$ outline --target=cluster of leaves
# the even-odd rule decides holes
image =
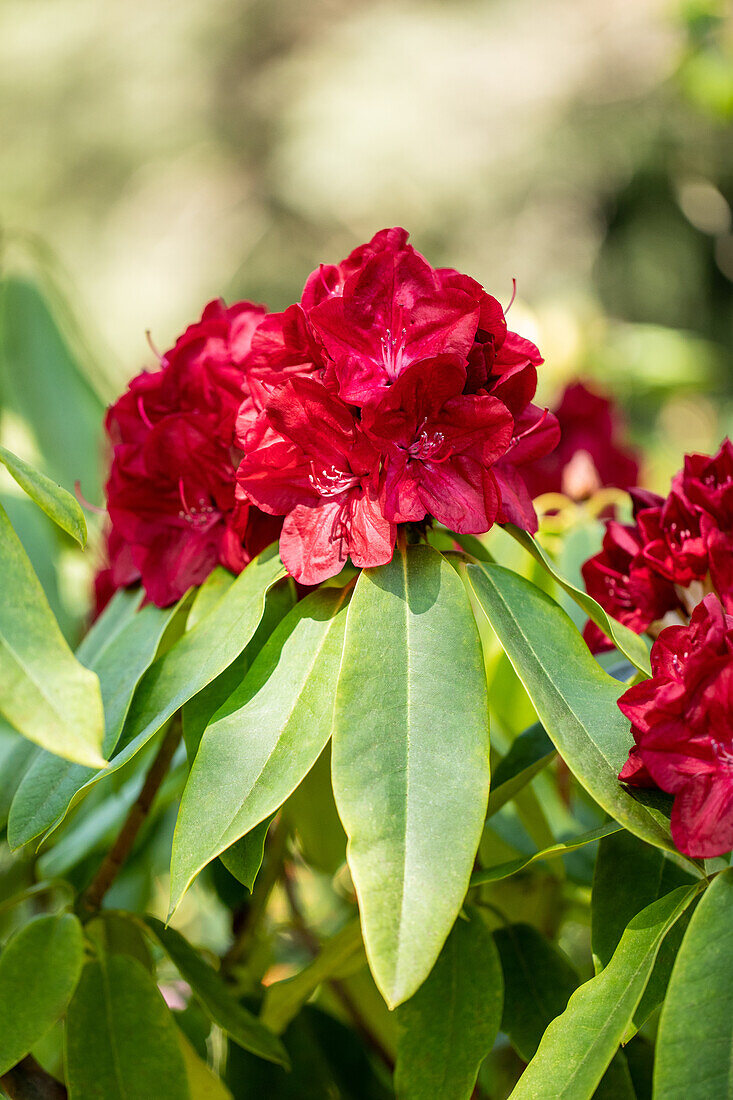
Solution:
[[[633,797],[616,779],[629,750],[629,725],[615,704],[630,678],[649,674],[647,646],[569,581],[532,537],[509,527],[482,541],[435,528],[424,541],[401,538],[391,563],[359,572],[349,568],[300,600],[272,548],[234,578],[221,568],[171,609],[143,606],[138,591],[120,591],[72,654],[11,523],[0,511],[0,569],[7,580],[0,612],[0,711],[13,729],[0,773],[0,811],[12,857],[0,864],[0,1083],[8,1096],[128,1097],[238,1097],[455,1098],[724,1097],[731,1077],[733,954],[729,941],[733,873],[722,860],[703,865],[678,855],[670,839],[667,802]],[[1,459],[38,506],[83,543],[85,522],[70,495],[4,450]],[[591,656],[566,606],[580,622],[588,615],[615,642],[614,676]],[[230,917],[217,937],[198,920],[205,904]],[[161,920],[160,888],[169,873],[171,926]],[[35,1059],[65,1078],[60,1086]]]

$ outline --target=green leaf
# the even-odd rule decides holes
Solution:
[[[489,746],[487,695],[481,645],[468,598],[454,569],[428,545],[396,550],[391,563],[361,573],[349,610],[343,660],[337,692],[332,761],[335,800],[349,840],[348,859],[359,903],[366,951],[376,983],[391,1008],[415,993],[430,972],[463,902],[485,818],[489,783]]]
[[[660,1019],[654,1077],[654,1100],[712,1100],[731,1096],[733,1092],[733,915],[733,868],[718,874],[704,894],[690,922],[675,962]]]
[[[17,483],[26,493],[56,524],[74,538],[83,547],[87,544],[87,529],[85,517],[80,506],[76,500],[67,490],[4,447],[0,445],[0,459]]]
[[[316,761],[331,734],[335,685],[342,653],[348,590],[326,589],[308,594],[283,620],[255,660],[243,683],[220,709],[204,733],[182,799],[174,837],[171,867],[171,913],[175,910],[188,886],[204,866],[280,807]]]
[[[137,610],[141,597],[139,593],[118,593],[79,648],[78,656],[99,678],[105,716],[105,730],[101,750],[109,757],[118,743],[137,685],[154,658],[166,630],[177,611],[177,607],[161,610],[151,604]],[[33,762],[20,785],[11,806],[7,837],[12,848],[17,848],[44,832],[63,814],[77,790],[95,773],[91,770],[41,751]]]
[[[578,974],[565,954],[539,931],[528,924],[517,923],[494,930],[494,937],[501,961],[505,989],[503,1014],[501,1027],[522,1059],[529,1062],[534,1055],[545,1031],[552,1020],[563,1012],[571,995],[578,985]]]
[[[221,1079],[217,1075],[198,1054],[183,1032],[179,1030],[178,1039],[185,1066],[189,1092],[191,1100],[232,1100],[232,1094]]]
[[[618,650],[641,672],[647,676],[651,675],[649,652],[644,639],[616,620],[609,616],[600,605],[586,592],[573,585],[558,572],[554,564],[536,540],[528,533],[511,524],[506,524],[504,529],[517,540],[537,562],[541,564],[560,586],[582,609],[597,626],[611,639]]]
[[[292,977],[269,986],[266,992],[261,1018],[262,1022],[277,1034],[282,1033],[303,1005],[321,984],[328,979],[341,977],[345,967],[351,970],[355,958],[359,957],[364,966],[363,944],[359,921],[354,919],[326,942],[317,956],[308,966]]]
[[[229,872],[235,878],[252,893],[255,881],[263,862],[265,843],[269,827],[275,815],[273,813],[220,854],[221,861]]]
[[[535,723],[516,738],[508,751],[494,770],[487,812],[487,819],[494,815],[554,759],[556,752],[541,723]]]
[[[568,616],[555,602],[528,581],[509,570],[493,565],[470,565],[464,569],[480,605],[528,692],[539,718],[563,759],[582,785],[606,812],[631,832],[657,846],[674,852],[667,819],[657,810],[636,800],[618,781],[618,774],[627,758],[632,742],[629,723],[616,704],[626,687],[611,678],[597,664]]]
[[[313,767],[285,804],[282,811],[297,834],[299,847],[305,861],[316,869],[332,876],[344,864],[346,857],[346,836],[335,805],[331,777],[331,747],[329,742]]]
[[[80,923],[76,917],[68,913],[34,918],[13,936],[0,955],[0,1076],[21,1060],[48,1031],[64,1012],[73,994],[80,976],[83,962],[83,937]]]
[[[27,738],[54,753],[80,763],[96,767],[105,764],[99,750],[102,743],[104,717],[98,678],[75,659],[62,635],[27,556],[4,511],[0,505],[0,574],[4,588],[0,605],[0,711],[12,726]]]
[[[39,750],[33,743],[25,739],[0,718],[0,831],[6,828],[11,803],[24,776]]]
[[[146,670],[133,696],[125,722],[122,740],[123,747],[104,769],[84,779],[80,776],[58,788],[43,819],[43,807],[37,807],[33,823],[22,829],[26,840],[43,829],[58,825],[69,811],[94,784],[115,772],[133,758],[183,705],[222,672],[242,651],[255,631],[262,615],[267,590],[285,574],[276,552],[271,548],[252,561],[206,616],[194,629],[188,632]],[[19,823],[14,843],[22,843]]]
[[[41,464],[44,471],[62,484],[71,485],[80,480],[86,497],[96,503],[101,497],[102,464],[100,460],[106,399],[114,393],[99,394],[90,378],[99,380],[101,376],[98,363],[89,371],[77,344],[61,327],[63,310],[58,295],[45,277],[43,289],[21,278],[11,277],[4,280],[0,292],[0,391],[3,407],[13,412],[33,435],[43,460]]]
[[[151,916],[145,916],[144,920],[180,973],[183,979],[188,982],[201,1004],[214,1022],[242,1047],[262,1058],[287,1067],[288,1057],[279,1039],[254,1016],[242,1006],[227,986],[221,976],[180,933]]]
[[[680,886],[693,884],[693,879],[672,862],[659,850],[623,831],[602,841],[599,847],[593,883],[592,904],[592,947],[597,972],[610,961],[625,928],[632,918],[649,904]],[[638,1029],[657,1005],[663,1000],[676,955],[690,916],[689,909],[675,924],[662,943],[650,978],[634,1017],[633,1030]]]
[[[116,954],[108,957],[103,955],[87,963],[67,1015],[65,1064],[70,1100],[130,1100],[134,1097],[154,1097],[158,1100],[190,1100],[186,1070],[175,1023],[152,977],[135,958]]]
[[[124,912],[112,910],[103,910],[85,925],[86,935],[108,956],[115,954],[134,957],[149,972],[153,973],[153,962],[148,938],[136,918]]]
[[[674,923],[690,904],[698,891],[695,887],[681,887],[646,908],[634,917],[626,929],[611,961],[601,974],[584,984],[572,995],[564,1012],[549,1025],[535,1055],[512,1093],[512,1100],[536,1100],[540,1097],[551,1096],[557,1100],[586,1100],[600,1082],[630,1023],[650,975],[662,940]]]
[[[399,1033],[395,1074],[396,1094],[404,1100],[470,1100],[480,1065],[492,1047],[501,1023],[504,988],[501,963],[492,935],[475,910],[468,920],[457,920],[431,973],[415,995],[398,1009]]]
[[[483,868],[473,873],[470,882],[471,888],[508,877],[523,870],[532,863],[560,856],[599,840],[620,830],[621,826],[614,822],[610,822],[581,835],[566,841],[559,842],[529,856],[525,856],[487,868]]]

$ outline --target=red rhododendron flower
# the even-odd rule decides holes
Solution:
[[[716,456],[686,455],[683,470],[674,477],[669,495],[665,498],[640,490],[631,490],[635,523],[625,527],[613,522],[608,523],[601,552],[584,564],[583,574],[587,590],[608,612],[638,633],[649,632],[654,638],[664,626],[687,623],[690,613],[707,592],[715,591],[728,611],[733,609],[733,449],[727,438]],[[584,636],[594,651],[611,645],[595,626],[589,625]]]
[[[295,579],[312,584],[336,573],[349,555],[356,565],[374,565],[390,559],[396,537],[395,524],[432,517],[461,532],[481,533],[498,520],[535,530],[538,522],[521,472],[524,466],[556,445],[559,432],[554,416],[532,405],[541,357],[535,346],[508,330],[502,307],[476,281],[453,270],[432,268],[408,243],[404,229],[383,230],[336,266],[322,266],[308,278],[300,303],[261,321],[244,364],[249,385],[237,421],[237,439],[245,455],[238,473],[239,497],[274,515],[285,515],[280,553]]]
[[[576,500],[584,499],[605,485],[628,489],[637,484],[639,471],[638,462],[632,451],[619,443],[621,428],[618,413],[611,401],[587,388],[583,383],[576,382],[565,389],[555,413],[560,427],[560,442],[553,452],[537,460],[525,469],[524,477],[533,498],[544,493],[562,493]]]
[[[674,796],[671,823],[673,840],[681,851],[693,857],[710,858],[733,850],[733,616],[727,614],[716,596],[709,593],[695,609],[688,625],[664,628],[653,645],[651,654],[652,678],[630,688],[619,700],[619,707],[630,720],[635,746],[619,778],[632,786],[656,786]]]
[[[110,579],[115,588],[141,578],[148,598],[161,607],[176,601],[191,585],[200,584],[218,562],[238,573],[252,557],[277,536],[279,524],[247,502],[235,500],[235,474],[240,453],[236,447],[234,429],[246,379],[240,364],[250,348],[252,334],[265,310],[245,302],[229,307],[216,300],[207,306],[200,322],[190,327],[162,359],[159,371],[141,373],[107,414],[106,427],[113,446],[113,459],[107,489],[108,509],[112,525],[109,541]]]
[[[239,468],[239,487],[264,511],[279,514],[287,512],[280,540],[280,555],[288,571],[301,583],[311,586],[338,573],[350,555],[356,567],[376,566],[390,560],[395,542],[395,525],[385,518],[378,499],[379,455],[349,407],[312,378],[294,378],[285,383],[267,405],[267,426],[258,447],[250,447]]]

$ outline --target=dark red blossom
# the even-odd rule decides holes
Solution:
[[[652,678],[630,688],[619,700],[619,707],[630,721],[635,744],[619,778],[631,786],[656,786],[674,796],[671,824],[674,842],[681,851],[693,857],[708,858],[724,854],[733,848],[733,616],[728,615],[715,595],[709,593],[695,609],[688,625],[664,628],[653,645],[651,654]]]
[[[267,405],[267,426],[263,427],[259,445],[250,447],[238,470],[240,493],[267,513],[286,514],[280,539],[280,555],[288,571],[302,584],[313,585],[338,573],[349,556],[357,567],[377,566],[391,559],[395,541],[395,525],[385,518],[379,502],[379,454],[346,404],[328,392],[325,386],[311,378],[295,378],[284,383]]]
[[[575,500],[584,499],[605,485],[628,489],[637,484],[639,469],[637,459],[633,452],[619,441],[622,429],[618,412],[611,401],[586,387],[582,382],[576,382],[566,387],[555,411],[560,428],[560,442],[552,452],[536,460],[524,469],[524,476],[533,498],[544,493],[563,493]]]
[[[107,414],[106,427],[114,452],[107,488],[108,508],[112,526],[109,539],[110,579],[116,587],[141,578],[149,600],[163,607],[175,601],[192,585],[200,584],[218,562],[237,572],[278,534],[279,524],[247,502],[235,501],[235,473],[240,454],[233,433],[246,379],[240,363],[249,351],[252,333],[264,314],[264,309],[243,302],[228,308],[218,300],[206,307],[200,322],[189,327],[173,348],[162,357],[159,370],[140,374]]]
[[[609,613],[639,633],[647,631],[654,637],[665,625],[686,623],[692,610],[707,592],[716,592],[727,611],[733,611],[733,449],[726,439],[716,456],[686,455],[683,470],[674,477],[669,495],[665,498],[640,490],[632,490],[635,524],[625,527],[615,523],[608,523],[601,552],[584,564],[583,574],[587,590]],[[594,651],[610,644],[595,627],[588,625],[585,636]]]
[[[249,384],[237,421],[237,439],[245,455],[239,473],[239,495],[274,515],[285,515],[280,552],[296,579],[307,584],[334,574],[350,554],[355,564],[376,564],[392,557],[396,523],[416,522],[430,516],[461,532],[482,533],[497,520],[536,530],[537,521],[521,470],[556,444],[559,431],[554,416],[532,404],[541,357],[535,346],[508,330],[502,306],[474,280],[453,270],[432,268],[408,243],[404,229],[382,230],[338,265],[322,266],[308,278],[300,303],[265,319],[256,331],[244,367]]]

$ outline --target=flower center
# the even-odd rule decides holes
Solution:
[[[382,350],[382,361],[390,380],[394,381],[399,374],[403,364],[405,346],[407,334],[406,328],[402,327],[399,333],[394,334],[390,328],[386,329],[384,334],[379,338]]]
[[[423,428],[416,440],[409,446],[408,451],[411,457],[423,462],[441,462],[448,458],[450,453],[443,433],[439,431],[430,433]]]
[[[182,506],[178,513],[178,517],[184,520],[191,527],[200,531],[210,527],[220,519],[220,512],[213,507],[210,500],[200,496],[196,505],[189,506],[184,492],[183,479],[179,478],[178,486],[180,499]]]
[[[340,470],[333,464],[327,467],[318,467],[311,462],[311,472],[308,476],[308,480],[321,497],[333,498],[338,496],[359,484],[359,478],[349,471]]]

